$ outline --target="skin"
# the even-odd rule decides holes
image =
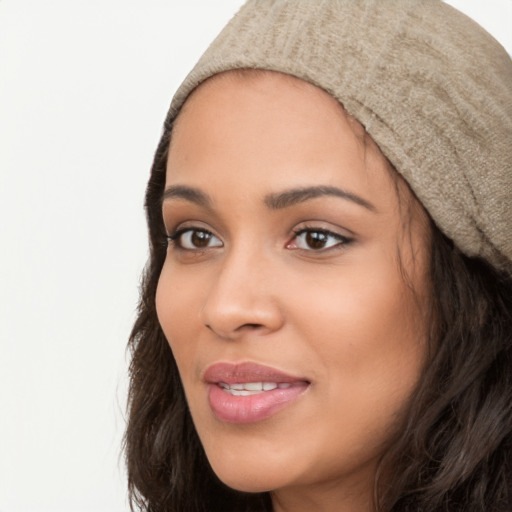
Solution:
[[[391,172],[388,162],[362,128],[330,95],[308,83],[276,73],[228,72],[207,81],[187,100],[175,127],[169,153],[165,188],[187,185],[210,197],[209,207],[179,193],[163,200],[163,217],[169,235],[180,229],[192,229],[170,244],[158,286],[156,304],[160,322],[178,364],[191,414],[211,465],[221,480],[235,489],[252,492],[271,491],[275,511],[370,511],[376,465],[399,426],[408,400],[422,372],[426,354],[427,240],[426,217],[402,180]],[[202,378],[207,366],[217,362],[257,362],[309,380],[307,390],[284,409],[262,421],[242,425],[222,422],[213,415]],[[325,194],[278,208],[269,207],[264,197],[293,189],[318,186],[336,187],[363,200]],[[203,247],[196,243],[199,229],[212,234]],[[324,237],[325,247],[315,245],[314,237]]]

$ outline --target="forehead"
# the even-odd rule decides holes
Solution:
[[[340,122],[350,126],[355,136],[362,142],[367,135],[364,129],[356,119],[349,115],[338,101],[324,90],[308,82],[284,73],[265,70],[249,69],[242,69],[223,72],[209,78],[195,89],[181,108],[173,127],[174,134],[179,131],[183,118],[197,117],[202,113],[206,119],[209,112],[224,115],[231,109],[241,108],[240,113],[248,116],[254,122],[265,119],[265,114],[279,114],[280,118],[287,117],[289,121],[302,120],[305,112],[310,107],[308,114],[310,122],[314,122],[316,118],[328,118],[333,122]],[[266,105],[264,110],[258,109],[263,101]],[[260,101],[256,104],[254,102],[258,96]],[[251,109],[251,103],[255,108]]]
[[[204,82],[189,97],[175,123],[170,147],[167,170],[167,184],[185,182],[197,188],[229,183],[230,190],[256,191],[253,186],[255,177],[258,185],[267,184],[267,190],[319,184],[341,186],[359,194],[379,195],[386,199],[383,189],[393,188],[389,163],[359,123],[347,113],[339,102],[323,90],[302,80],[281,73],[245,70],[220,74]],[[394,192],[387,195],[388,201],[396,198]]]
[[[194,108],[195,103],[199,101],[205,94],[226,91],[238,90],[260,94],[264,96],[271,107],[276,100],[282,105],[286,104],[286,96],[290,100],[300,98],[304,101],[311,99],[320,105],[328,105],[329,109],[342,115],[348,115],[340,103],[332,96],[322,89],[306,81],[284,73],[273,71],[257,69],[239,69],[224,72],[214,75],[203,82],[192,92],[182,107],[178,116],[178,120],[189,110]],[[232,101],[236,101],[238,96],[232,96]],[[287,92],[285,97],[282,96],[283,91]]]

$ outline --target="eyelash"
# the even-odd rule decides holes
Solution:
[[[305,251],[317,252],[321,252],[338,247],[346,246],[351,243],[353,239],[322,228],[308,227],[293,230],[293,240],[286,244],[286,248],[291,249],[301,249]],[[170,235],[167,235],[168,245],[172,243],[176,249],[182,251],[199,252],[214,247],[223,247],[222,242],[209,230],[202,228],[187,227],[179,229]],[[321,239],[318,235],[325,237],[326,242],[330,238],[337,241],[327,247],[313,248],[308,248],[292,247],[292,244],[296,244],[296,240],[300,237],[308,234],[313,235],[317,235],[317,239]],[[217,239],[220,243],[212,246],[208,245],[204,247],[187,248],[183,246],[183,242],[181,241],[181,237],[188,233],[192,236],[199,233],[207,236],[208,240]]]
[[[200,233],[208,236],[211,241],[211,238],[219,239],[215,235],[206,229],[202,228],[187,227],[176,230],[173,234],[166,236],[169,245],[172,243],[177,250],[186,251],[202,251],[207,249],[211,246],[192,248],[187,248],[183,247],[183,243],[181,241],[181,237],[189,232],[192,236],[195,233]],[[222,246],[222,241],[220,245],[214,245],[214,247]]]
[[[302,250],[314,252],[321,252],[338,247],[346,246],[351,243],[353,239],[334,232],[326,229],[313,227],[304,227],[293,231],[294,237],[292,241],[286,246],[291,249],[290,245],[301,236],[309,234],[322,235],[328,240],[330,238],[335,239],[337,242],[328,246],[315,249],[311,248]],[[299,250],[301,248],[295,247]]]

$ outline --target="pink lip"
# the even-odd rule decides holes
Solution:
[[[306,379],[289,375],[273,368],[253,363],[242,363],[238,364],[226,363],[217,363],[207,368],[203,378],[208,386],[208,400],[213,413],[219,420],[230,423],[251,423],[266,419],[289,405],[308,388],[309,383]],[[249,383],[247,382],[267,382],[280,384],[289,384],[288,388],[278,388],[247,396],[235,396],[224,390],[219,384]]]

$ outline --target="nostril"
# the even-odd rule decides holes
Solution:
[[[235,331],[235,332],[242,333],[245,331],[254,331],[262,329],[266,326],[263,325],[258,323],[247,323],[240,325]]]
[[[223,337],[230,338],[236,333],[240,333],[246,330],[256,330],[265,327],[261,324],[257,323],[246,323],[239,326],[232,331],[231,330],[231,334],[222,334],[219,328],[215,328],[210,324],[205,324],[205,327],[211,331]]]

